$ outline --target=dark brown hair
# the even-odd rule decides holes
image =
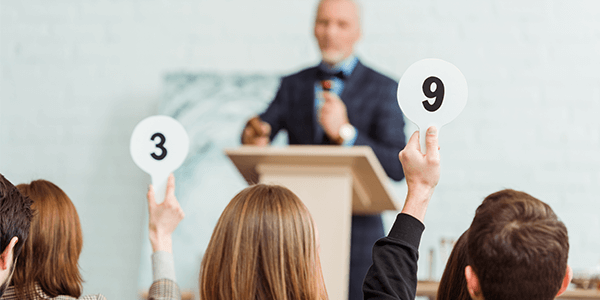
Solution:
[[[4,251],[13,237],[17,237],[18,241],[14,247],[14,259],[16,260],[20,253],[28,237],[33,212],[31,208],[32,201],[27,197],[21,194],[17,188],[0,173],[0,253]]]
[[[231,200],[219,218],[202,261],[200,277],[200,298],[204,300],[240,300],[244,299],[279,300],[321,300],[327,297],[319,260],[316,228],[309,212],[297,196],[285,187],[259,184],[244,189]]]
[[[26,243],[21,256],[17,263],[13,279],[13,283],[20,298],[27,298],[26,294],[32,290],[37,282],[45,293],[52,297],[65,295],[77,298],[81,296],[82,290],[82,279],[78,266],[78,259],[81,252],[83,243],[80,222],[77,211],[68,196],[58,187],[49,181],[37,180],[27,184],[21,184],[17,186],[21,193],[32,199],[35,212],[31,225],[29,238]]]
[[[468,229],[459,238],[456,242],[451,252],[439,285],[436,300],[470,300],[471,298],[468,292],[467,284],[465,276],[465,268],[468,264],[467,241]]]
[[[469,262],[479,280],[483,297],[487,300],[532,299],[554,299],[566,274],[569,246],[567,229],[547,204],[523,192],[511,190],[503,190],[488,196],[478,208],[467,237]]]

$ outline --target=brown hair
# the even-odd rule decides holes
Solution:
[[[468,264],[467,241],[468,229],[459,238],[456,242],[451,252],[439,285],[436,300],[470,300],[471,298],[468,292],[467,284],[465,276],[465,268]]]
[[[200,279],[200,299],[205,300],[225,299],[229,300],[254,299],[262,299],[293,300],[297,299],[314,300],[327,299],[320,263],[314,223],[307,209],[297,196],[285,187],[259,184],[244,189],[232,199],[221,215],[215,228],[201,264]]]
[[[487,196],[477,211],[468,233],[468,250],[469,262],[479,280],[483,296],[486,300],[503,299],[554,299],[566,274],[569,246],[567,229],[547,204],[523,192],[511,190],[503,190]]]
[[[15,287],[20,298],[27,298],[26,293],[33,291],[36,282],[45,293],[52,297],[66,295],[78,298],[82,292],[82,279],[78,266],[78,259],[81,252],[83,243],[80,222],[76,209],[67,195],[58,187],[49,181],[37,180],[27,184],[21,184],[16,187],[23,193],[34,201],[32,207],[36,210],[31,225],[29,238],[26,243],[21,256],[17,263],[12,283]]]
[[[17,237],[18,241],[15,245],[13,250],[14,252],[13,256],[15,261],[20,254],[29,234],[30,224],[33,214],[31,207],[32,201],[27,197],[21,194],[17,188],[0,173],[0,253],[4,251],[13,237]]]

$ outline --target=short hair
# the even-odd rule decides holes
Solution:
[[[17,186],[21,193],[32,199],[35,212],[31,225],[29,238],[26,243],[21,256],[17,263],[12,281],[20,298],[26,298],[26,294],[35,290],[36,282],[45,293],[52,297],[56,297],[60,295],[65,295],[77,298],[81,296],[83,281],[78,266],[78,261],[83,245],[82,234],[79,217],[75,207],[64,191],[54,184],[45,180],[37,180],[27,184],[21,184]]]
[[[309,211],[296,195],[285,187],[273,185],[257,184],[244,189],[233,198],[220,216],[202,261],[200,275],[200,298],[205,300],[218,299],[240,300],[245,299],[282,299],[287,300],[304,299],[308,300],[327,299],[319,258],[315,227]]]
[[[352,3],[355,5],[357,14],[357,20],[360,28],[361,25],[362,13],[363,8],[362,7],[362,3],[358,0],[344,0]],[[315,19],[317,18],[318,14],[319,11],[324,1],[331,1],[329,0],[320,0],[317,5],[317,8],[315,14]]]
[[[467,282],[465,276],[465,268],[468,264],[467,241],[468,229],[459,238],[456,242],[451,252],[442,276],[437,293],[436,300],[470,300],[471,298],[468,291]]]
[[[483,296],[486,300],[505,299],[554,299],[566,274],[569,246],[567,229],[547,204],[526,193],[507,189],[489,195],[478,208],[468,234],[468,248],[469,262],[478,278]]]
[[[17,188],[0,173],[0,252],[4,251],[13,237],[17,237],[18,241],[14,247],[14,259],[16,260],[20,254],[29,234],[30,225],[33,213],[31,207],[32,201],[27,197],[21,194]]]

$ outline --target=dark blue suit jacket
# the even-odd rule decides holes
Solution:
[[[345,86],[340,97],[346,106],[349,122],[357,129],[358,133],[355,145],[367,145],[371,147],[381,163],[388,176],[397,181],[404,179],[403,171],[397,155],[405,147],[404,123],[401,111],[397,102],[397,82],[365,66],[359,61],[350,76],[345,79]],[[282,129],[287,130],[290,144],[322,144],[327,143],[322,136],[316,136],[316,129],[317,125],[314,100],[315,94],[314,86],[317,79],[317,67],[312,67],[283,78],[279,89],[274,100],[260,117],[272,126],[271,139]]]

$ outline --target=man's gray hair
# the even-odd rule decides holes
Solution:
[[[336,0],[339,1],[345,1],[352,2],[355,6],[357,11],[357,15],[359,24],[359,26],[361,22],[362,10],[362,1],[358,0]],[[323,2],[328,1],[333,1],[331,0],[321,0],[318,2],[317,9],[317,10],[315,14],[315,18],[316,20],[317,13]]]

